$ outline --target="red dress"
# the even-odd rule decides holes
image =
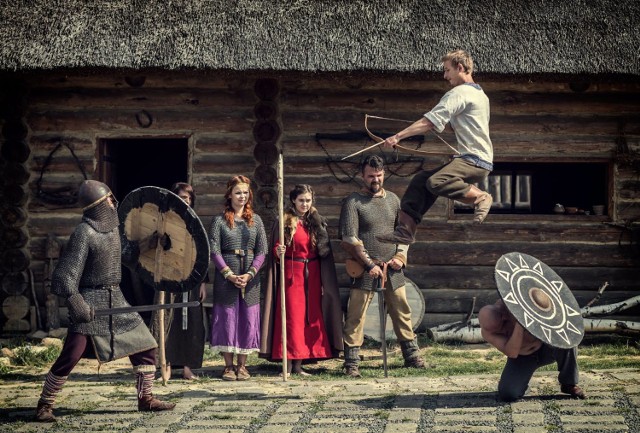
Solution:
[[[322,314],[321,301],[322,289],[321,285],[320,262],[315,249],[311,247],[309,234],[302,222],[298,222],[292,245],[287,247],[285,254],[285,288],[287,319],[286,327],[287,331],[287,359],[324,359],[331,358],[332,354]],[[282,328],[280,290],[278,285],[276,289],[276,298],[272,353],[273,359],[282,359]],[[305,263],[308,271],[307,286],[305,291]],[[279,243],[275,243],[274,250]]]

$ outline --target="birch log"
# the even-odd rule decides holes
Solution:
[[[594,307],[588,306],[582,308],[581,313],[584,318],[585,333],[631,333],[640,332],[640,322],[615,320],[603,318],[599,319],[591,319],[586,317],[610,315],[640,305],[640,295],[627,299],[627,300],[612,304]],[[430,328],[427,331],[429,338],[435,342],[452,341],[457,341],[465,343],[482,343],[484,340],[481,335],[478,319],[475,318],[468,321],[462,321],[445,324]]]

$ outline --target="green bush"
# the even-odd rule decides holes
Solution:
[[[33,366],[40,367],[48,365],[57,359],[61,351],[60,347],[51,346],[41,351],[34,351],[32,345],[28,344],[27,345],[14,348],[14,357],[12,360],[13,364],[20,366]]]

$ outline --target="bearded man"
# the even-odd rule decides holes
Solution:
[[[359,351],[364,339],[364,328],[366,311],[374,296],[374,286],[384,275],[383,267],[386,271],[386,284],[384,292],[384,300],[403,354],[406,367],[424,368],[425,364],[420,354],[411,322],[411,310],[406,297],[403,269],[406,265],[408,246],[384,243],[377,240],[376,236],[386,232],[394,227],[400,207],[400,201],[397,195],[383,188],[385,171],[384,162],[379,156],[373,155],[368,157],[362,162],[361,173],[365,186],[361,191],[350,194],[346,199],[341,209],[340,226],[340,234],[343,246],[356,260],[364,265],[365,271],[361,277],[353,279],[344,328],[345,375],[353,377],[360,377],[359,366]]]

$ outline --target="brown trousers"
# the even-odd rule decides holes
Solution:
[[[359,347],[363,344],[364,338],[364,329],[366,312],[373,298],[377,293],[369,290],[351,289],[344,328],[343,336],[345,345],[351,347]],[[415,337],[411,321],[411,309],[407,301],[405,287],[403,286],[393,291],[388,281],[384,293],[384,297],[387,310],[392,322],[395,333],[399,341],[413,341]]]

